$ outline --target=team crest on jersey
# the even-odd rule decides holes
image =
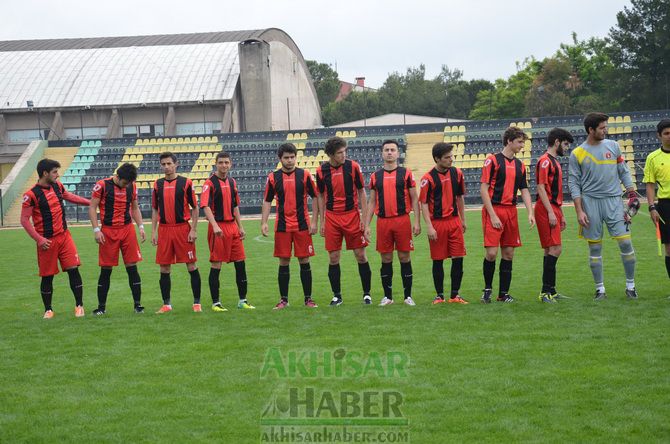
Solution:
[[[98,184],[96,184],[93,189],[94,192],[96,192],[100,190],[101,188],[102,187]]]
[[[608,151],[605,155],[605,156],[607,159],[611,159],[612,158],[612,154],[609,152]]]
[[[207,191],[208,189],[208,185],[204,185],[202,189],[202,191],[203,193]]]
[[[23,196],[23,201],[24,203],[29,201],[30,198],[27,194]]]
[[[491,163],[491,159],[486,159],[484,163],[484,167],[488,167]]]
[[[541,168],[547,168],[549,165],[549,160],[547,159],[545,159],[541,165]]]
[[[428,183],[428,180],[426,179],[422,179],[421,184],[421,188],[425,187]]]

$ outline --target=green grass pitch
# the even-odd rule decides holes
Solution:
[[[89,227],[71,229],[83,262],[86,318],[74,319],[72,297],[65,273],[55,277],[53,320],[43,321],[34,243],[22,230],[0,230],[0,442],[213,442],[242,443],[263,441],[261,415],[277,387],[310,387],[322,391],[394,390],[403,394],[402,414],[409,422],[407,438],[416,443],[465,442],[667,442],[670,438],[670,299],[670,284],[657,250],[653,227],[644,213],[634,220],[633,239],[638,258],[637,281],[640,301],[625,301],[623,270],[615,241],[604,241],[605,278],[609,300],[597,303],[592,300],[593,286],[584,243],[577,239],[573,208],[564,209],[570,223],[564,235],[564,252],[558,264],[558,289],[573,298],[550,306],[538,303],[542,258],[536,231],[522,225],[523,247],[517,250],[511,292],[518,303],[481,305],[478,301],[482,287],[482,237],[479,210],[467,213],[465,274],[461,294],[472,303],[466,306],[431,305],[433,286],[425,231],[416,240],[413,256],[415,308],[399,304],[383,308],[376,306],[380,299],[379,255],[369,248],[375,306],[361,305],[360,282],[352,253],[344,252],[342,264],[344,306],[328,308],[330,296],[323,239],[315,236],[316,257],[312,261],[315,299],[321,307],[311,310],[303,307],[297,261],[291,261],[291,307],[279,313],[271,309],[277,301],[276,265],[271,238],[259,242],[259,220],[245,221],[249,299],[258,310],[237,311],[233,265],[223,267],[221,294],[228,313],[213,313],[209,308],[206,224],[199,225],[198,255],[203,284],[203,314],[192,313],[189,278],[183,264],[173,269],[173,313],[160,316],[153,313],[161,304],[154,250],[148,241],[142,245],[143,315],[134,315],[125,270],[114,269],[106,317],[95,318],[91,314],[96,305],[97,249]],[[409,358],[406,376],[319,377],[260,375],[266,354],[271,348],[282,353],[339,350],[362,354],[396,352]],[[399,303],[401,285],[397,260],[394,285]],[[449,263],[445,263],[446,290],[449,286]]]

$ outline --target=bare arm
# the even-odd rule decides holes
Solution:
[[[652,220],[655,225],[659,222],[659,214],[654,205],[655,201],[655,183],[646,183],[646,194],[648,203],[650,207],[649,213]]]
[[[463,228],[463,232],[465,232],[467,228],[466,224],[465,215],[464,197],[465,196],[461,195],[456,197],[456,203],[460,219],[461,219],[462,226]]]
[[[241,241],[245,238],[246,234],[244,228],[242,224],[239,208],[239,207],[236,206],[233,211],[233,213],[234,219],[238,227],[238,229],[240,236]]]
[[[63,198],[67,201],[75,204],[82,205],[87,206],[85,205],[90,205],[90,200],[80,196],[74,194],[67,191],[66,190],[63,194]]]
[[[323,194],[319,194],[317,198],[319,202],[319,208],[321,219],[320,234],[322,237],[325,236],[325,208]]]
[[[367,203],[367,212],[365,216],[364,225],[364,235],[369,242],[370,239],[371,232],[370,225],[372,218],[374,215],[374,210],[376,202],[376,192],[373,188],[370,192]]]
[[[210,207],[209,206],[205,206],[204,208],[203,206],[205,217],[210,224],[212,228],[213,232],[216,236],[220,236],[222,235],[222,231],[215,219],[215,218]]]
[[[321,208],[319,196],[312,197],[312,209],[313,219],[311,222],[310,230],[310,234],[313,235],[317,233],[318,229],[318,225]]]
[[[37,243],[39,248],[46,250],[51,246],[51,240],[45,238],[39,234],[31,223],[30,219],[32,215],[32,208],[28,207],[22,208],[20,223],[23,227],[29,236]]]
[[[144,242],[146,239],[146,235],[144,227],[141,212],[137,200],[133,200],[131,206],[131,214],[133,219],[138,226],[139,227],[141,242]]]
[[[89,217],[94,233],[94,238],[97,243],[102,244],[105,242],[105,238],[98,224],[97,209],[100,202],[99,198],[92,197],[90,201],[89,210],[88,208]]]
[[[421,202],[421,212],[423,217],[426,224],[426,231],[428,239],[433,241],[437,239],[437,234],[434,228],[430,219],[430,213],[429,206],[426,202]]]
[[[529,224],[531,228],[535,225],[535,219],[533,210],[532,201],[528,188],[522,188],[521,191],[521,196],[528,213],[528,218]]]
[[[502,229],[502,224],[500,220],[494,210],[491,201],[488,191],[490,185],[487,183],[482,183],[480,187],[480,194],[483,204],[484,209],[486,210],[489,215],[491,222],[492,226],[497,229]]]
[[[263,201],[262,207],[261,220],[261,229],[262,235],[267,237],[269,230],[268,225],[268,221],[271,209],[271,202]]]
[[[151,218],[152,224],[152,232],[151,241],[152,245],[156,246],[158,237],[157,231],[158,227],[158,213],[156,209],[152,207],[152,214]]]
[[[409,192],[412,209],[414,213],[414,220],[413,233],[416,237],[421,233],[421,227],[420,218],[421,220],[418,198],[416,188],[412,187],[413,188],[409,188]]]
[[[188,236],[188,243],[194,243],[197,239],[197,228],[199,216],[199,210],[197,206],[193,206],[191,210],[191,229]]]
[[[367,201],[367,195],[364,187],[358,190],[358,198],[361,208],[361,230],[364,231],[365,226],[364,222],[367,217],[368,208]]]

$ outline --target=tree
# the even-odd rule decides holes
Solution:
[[[631,0],[632,8],[625,7],[617,16],[617,26],[610,29],[608,39],[612,61],[620,68],[615,84],[622,97],[622,104],[629,109],[669,108],[670,56],[670,6],[667,0]]]
[[[535,78],[540,71],[543,65],[532,57],[524,60],[524,63],[517,63],[517,72],[511,76],[507,80],[501,79],[496,80],[492,89],[484,90],[480,90],[477,95],[477,99],[469,115],[470,119],[477,120],[481,120],[499,118],[513,118],[525,115],[525,98]]]
[[[316,90],[319,103],[322,109],[330,102],[334,101],[339,92],[340,86],[340,82],[338,78],[338,73],[330,67],[330,65],[323,63],[319,63],[308,59],[306,62]]]

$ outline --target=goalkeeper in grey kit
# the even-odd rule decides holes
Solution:
[[[596,288],[595,300],[607,299],[603,276],[602,245],[603,224],[606,224],[610,236],[618,242],[626,278],[626,296],[630,299],[638,299],[634,278],[635,272],[636,258],[631,239],[630,220],[640,205],[630,173],[616,141],[606,139],[608,115],[600,113],[589,113],[584,120],[584,126],[588,136],[586,141],[572,151],[569,162],[569,187],[575,206],[581,237],[587,240],[589,248],[589,262]],[[629,203],[625,210],[621,198],[621,183],[625,188]]]

